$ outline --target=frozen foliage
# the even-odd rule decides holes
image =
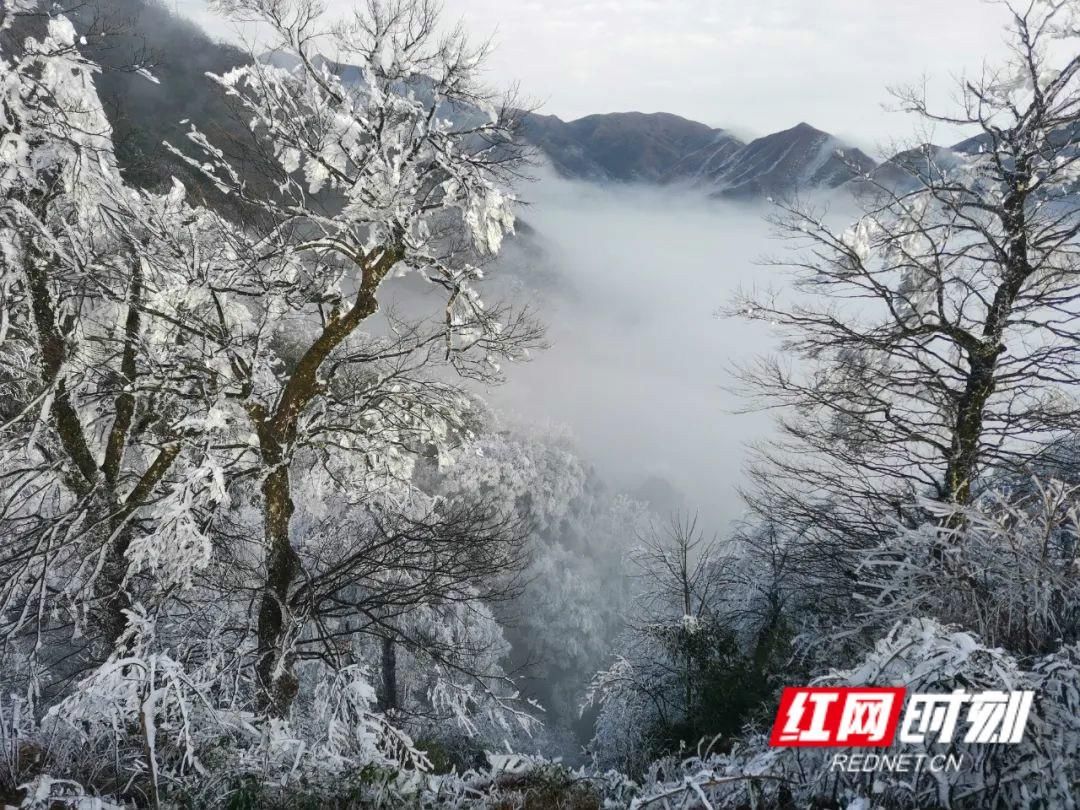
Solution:
[[[614,664],[594,677],[585,704],[600,708],[590,749],[595,763],[634,775],[642,774],[659,754],[693,748],[699,741],[737,734],[761,701],[769,697],[776,683],[767,668],[779,639],[775,618],[759,623],[738,618],[729,612],[731,601],[737,601],[735,579],[726,579],[728,564],[717,541],[706,542],[692,521],[674,521],[666,532],[653,531],[641,538],[642,545],[635,553],[635,595],[625,631],[617,643]]]
[[[483,276],[477,261],[498,252],[504,234],[512,232],[514,218],[508,184],[515,158],[512,142],[515,121],[486,102],[474,79],[484,51],[471,49],[460,31],[444,42],[436,41],[434,7],[427,4],[378,4],[331,32],[307,4],[237,0],[220,5],[235,15],[265,20],[277,36],[274,61],[259,61],[214,78],[236,103],[254,135],[275,160],[266,170],[278,176],[280,197],[250,201],[281,219],[280,227],[267,235],[264,248],[338,258],[342,262],[320,262],[311,290],[328,304],[354,283],[371,297],[388,273],[416,272],[446,290],[446,349],[450,355],[496,338],[501,326],[486,310],[473,283]],[[188,159],[230,194],[246,195],[242,172],[203,134],[194,130],[189,137],[204,155]],[[312,48],[325,35],[348,57],[360,80],[347,82]],[[323,193],[343,198],[329,216],[316,201]],[[275,65],[290,59],[297,66],[289,70]],[[472,248],[453,242],[462,236]]]
[[[908,620],[895,626],[856,667],[820,678],[821,685],[871,684],[906,685],[910,691],[947,692],[960,688],[970,691],[1001,689],[1033,689],[1038,697],[1022,744],[1005,746],[981,745],[956,741],[949,752],[965,755],[965,767],[954,773],[924,774],[917,777],[880,773],[870,775],[828,774],[822,763],[829,756],[785,754],[777,770],[791,776],[799,770],[818,774],[808,791],[823,794],[837,788],[838,792],[864,796],[887,806],[925,806],[933,803],[956,808],[1074,807],[1073,788],[1077,780],[1074,754],[1080,729],[1077,723],[1077,650],[1071,645],[1026,664],[1000,649],[986,646],[974,635],[952,629],[929,619]],[[937,750],[927,743],[926,752]]]
[[[43,634],[55,630],[70,638],[93,637],[112,643],[123,630],[127,596],[119,594],[141,573],[160,580],[161,589],[185,582],[208,561],[207,515],[226,501],[220,456],[209,438],[219,425],[202,417],[216,393],[203,375],[206,359],[179,339],[186,329],[168,313],[185,306],[192,271],[198,262],[202,224],[217,218],[186,208],[181,189],[160,197],[127,189],[116,170],[107,124],[91,80],[95,68],[79,55],[70,22],[58,15],[45,20],[46,35],[3,54],[6,97],[0,134],[11,155],[0,180],[3,266],[0,349],[3,360],[4,420],[0,444],[9,490],[2,518],[8,545],[0,594],[0,624],[6,644],[21,644],[36,632],[35,649],[42,653]]]
[[[372,3],[346,24],[331,26],[311,3],[239,2],[222,4],[231,14],[260,19],[274,36],[275,55],[213,78],[249,125],[253,144],[248,163],[237,160],[196,129],[189,136],[198,158],[176,150],[260,224],[244,231],[245,274],[225,288],[236,290],[244,307],[217,316],[212,333],[229,391],[231,418],[245,424],[252,441],[249,462],[260,481],[266,566],[257,613],[258,675],[267,709],[285,715],[299,687],[295,666],[334,633],[322,619],[327,614],[337,622],[347,603],[359,612],[367,599],[346,572],[371,562],[336,543],[333,562],[295,533],[309,508],[297,495],[314,482],[321,498],[336,493],[359,513],[379,513],[365,529],[376,535],[394,521],[425,521],[445,533],[486,530],[495,548],[499,527],[482,503],[450,515],[411,484],[421,454],[442,459],[450,448],[470,438],[471,399],[453,384],[438,382],[432,367],[445,366],[461,375],[492,382],[499,377],[499,358],[518,358],[537,334],[528,322],[484,305],[477,289],[483,260],[496,252],[513,223],[511,181],[522,154],[513,141],[515,119],[509,109],[492,107],[476,79],[484,49],[472,50],[460,32],[440,40],[434,6],[427,3]],[[418,274],[440,290],[439,320],[404,321],[391,313],[376,322],[383,282],[404,274]],[[442,601],[460,599],[476,582],[437,583],[429,576],[411,598],[418,608],[440,588]],[[399,606],[361,620],[397,643]],[[349,55],[355,82],[313,49],[315,41]],[[252,163],[277,190],[253,196],[245,175]],[[489,555],[475,576],[492,575],[497,555]],[[293,466],[321,468],[306,484]],[[302,584],[305,570],[315,567],[322,582]],[[479,541],[462,547],[485,554]],[[425,564],[413,558],[413,573]]]
[[[825,616],[813,606],[814,581],[785,560],[787,538],[763,527],[740,543],[714,550],[705,581],[717,590],[706,611],[684,611],[676,598],[661,621],[654,615],[633,623],[614,663],[596,677],[590,697],[602,705],[592,749],[597,762],[646,775],[656,752],[679,747],[661,735],[672,724],[665,714],[686,705],[707,707],[706,698],[724,694],[724,681],[704,667],[694,645],[700,642],[722,662],[718,671],[739,678],[739,688],[724,696],[723,713],[732,716],[744,700],[764,700],[764,711],[726,741],[677,786],[666,786],[676,796],[689,796],[701,788],[715,807],[736,807],[756,796],[768,805],[789,796],[800,802],[831,795],[877,807],[1070,807],[1078,775],[1069,764],[1078,729],[1074,712],[1078,682],[1075,619],[1075,488],[1056,480],[1003,481],[968,507],[926,502],[927,523],[915,528],[898,527],[878,548],[865,551],[854,590],[857,606],[848,613]],[[948,750],[966,757],[960,773],[852,775],[829,769],[834,750],[773,749],[753,733],[755,722],[770,723],[780,683],[811,683],[819,685],[905,685],[910,692],[1032,690],[1038,698],[1023,746],[960,744]],[[851,666],[814,679],[811,673],[851,660]],[[902,752],[918,754],[925,749],[905,745]],[[748,685],[763,681],[757,697]],[[926,753],[941,752],[928,743]]]
[[[61,15],[34,15],[45,33],[25,39],[3,33],[0,121],[3,287],[0,326],[4,551],[0,559],[1,684],[21,708],[2,779],[5,791],[26,782],[28,801],[90,803],[76,784],[45,777],[47,764],[96,791],[157,806],[187,795],[200,806],[223,801],[246,781],[322,785],[371,767],[416,775],[431,767],[409,734],[451,725],[477,739],[526,735],[537,721],[501,667],[508,648],[490,605],[505,595],[523,561],[516,519],[481,501],[434,497],[413,480],[421,460],[445,462],[450,451],[473,439],[474,400],[431,370],[438,365],[482,380],[497,380],[496,357],[516,357],[535,335],[533,327],[485,308],[472,284],[512,224],[513,118],[486,104],[473,78],[481,58],[463,40],[438,41],[433,6],[375,5],[340,35],[342,47],[368,48],[367,81],[349,88],[304,50],[318,15],[284,21],[279,3],[239,10],[264,14],[300,62],[293,72],[254,62],[218,82],[252,116],[253,132],[277,160],[257,169],[280,182],[277,195],[252,200],[242,175],[204,135],[191,136],[207,156],[197,166],[243,202],[237,221],[192,203],[178,181],[159,194],[132,190],[116,170],[108,126],[71,24]],[[384,279],[406,271],[419,273],[446,292],[436,321],[407,322],[391,315],[368,329]]]
[[[911,526],[921,520],[920,497],[967,503],[993,474],[1020,472],[1077,413],[1080,305],[1076,282],[1080,212],[1073,197],[1080,158],[1080,66],[1072,2],[1012,3],[1007,59],[960,83],[957,107],[942,113],[929,104],[921,87],[898,91],[899,104],[928,125],[944,121],[972,133],[943,164],[911,172],[909,182],[896,189],[867,177],[855,225],[837,228],[833,216],[804,203],[778,203],[775,223],[795,248],[789,261],[794,290],[746,297],[736,311],[776,325],[783,336],[784,357],[763,359],[744,373],[750,392],[766,408],[789,406],[780,420],[780,437],[762,448],[752,471],[751,504],[762,518],[813,533],[817,557],[805,566],[849,572],[853,560],[844,550],[875,545],[892,530],[893,518]]]
[[[896,625],[853,668],[829,673],[813,681],[814,686],[904,685],[911,691],[936,692],[1029,689],[1039,694],[1022,744],[1002,746],[955,742],[947,753],[964,756],[964,767],[953,773],[851,773],[830,769],[834,749],[770,748],[762,735],[746,734],[725,753],[705,751],[681,763],[675,758],[657,761],[644,776],[641,791],[630,806],[638,807],[665,797],[675,806],[726,808],[753,806],[806,806],[815,801],[831,800],[846,808],[875,808],[941,807],[989,810],[1023,807],[1073,808],[1076,779],[1075,752],[1080,736],[1077,714],[1078,653],[1073,644],[1024,664],[999,648],[987,647],[974,636],[927,619],[910,619]],[[929,743],[905,747],[908,753],[939,753],[943,750]]]
[[[96,67],[82,59],[76,46],[76,31],[67,17],[59,16],[48,19],[44,37],[28,37],[20,52],[3,54],[0,94],[3,99],[0,128],[4,132],[0,154],[3,158],[2,182],[5,190],[28,187],[42,189],[46,183],[60,181],[63,192],[73,195],[75,205],[90,203],[82,211],[91,213],[96,196],[117,180],[115,165],[110,157],[111,131],[93,87],[92,75]],[[7,5],[0,20],[0,31],[10,28],[19,13],[33,12],[37,3],[21,0]]]
[[[788,231],[814,247],[802,288],[876,299],[864,312],[759,306],[748,311],[793,330],[787,349],[818,364],[803,381],[767,364],[764,390],[799,408],[785,428],[801,452],[756,470],[751,504],[768,517],[722,542],[706,543],[691,521],[656,534],[645,506],[606,490],[564,439],[501,429],[460,379],[493,383],[542,336],[530,318],[483,302],[482,274],[514,226],[514,183],[527,155],[515,140],[519,111],[479,85],[484,50],[442,26],[428,0],[373,1],[336,25],[310,0],[219,0],[234,19],[259,21],[273,51],[211,79],[248,130],[228,145],[195,127],[172,151],[232,203],[214,211],[176,180],[153,192],[132,189],[117,169],[109,127],[74,29],[62,13],[15,0],[0,7],[0,735],[0,791],[25,807],[489,806],[736,807],[828,801],[845,807],[1070,808],[1079,778],[1075,489],[1051,476],[1020,484],[1017,470],[1074,420],[1076,209],[1061,202],[1076,183],[1079,59],[1064,60],[1047,40],[1076,44],[1076,3],[1037,2],[1013,15],[1015,57],[967,91],[963,123],[981,127],[980,139],[955,165],[926,173],[917,190],[880,198],[850,231],[834,233],[819,217],[792,207]],[[815,679],[820,685],[902,684],[913,690],[1030,689],[1040,696],[1021,746],[956,745],[970,765],[956,774],[902,776],[831,773],[826,752],[768,748],[757,731],[781,682]],[[582,697],[597,714],[588,766],[575,769],[527,752],[543,718],[567,739]],[[404,275],[430,283],[419,315],[386,310],[386,288]]]
[[[859,574],[866,619],[884,627],[902,616],[927,615],[949,623],[961,623],[987,642],[1023,654],[1046,652],[1077,638],[1080,597],[1076,583],[1077,509],[1080,504],[1076,488],[1056,480],[1036,481],[1025,491],[995,490],[986,493],[970,508],[927,502],[926,509],[936,520],[912,529],[905,529],[867,555]]]
[[[608,656],[613,640],[623,628],[631,592],[627,556],[652,519],[644,505],[609,490],[585,464],[565,437],[539,434],[538,430],[497,430],[493,423],[483,434],[448,457],[449,465],[436,475],[431,488],[443,498],[469,500],[488,499],[501,510],[518,517],[528,528],[527,552],[531,561],[523,573],[521,593],[511,602],[497,609],[512,645],[510,657],[512,668],[524,667],[526,690],[545,706],[544,723],[561,727],[578,724],[578,711],[586,684]]]

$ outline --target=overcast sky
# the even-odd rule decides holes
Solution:
[[[445,17],[462,20],[478,38],[493,35],[498,48],[490,62],[489,83],[502,85],[517,79],[525,95],[541,103],[541,110],[569,120],[589,113],[634,110],[670,112],[732,130],[740,136],[762,135],[805,121],[869,148],[909,136],[913,123],[900,114],[887,112],[887,86],[921,81],[925,73],[934,94],[945,101],[954,77],[964,70],[977,71],[987,55],[1001,54],[1003,9],[980,0],[619,0],[445,0]],[[217,36],[237,39],[236,27],[207,11],[206,0],[172,0],[181,13],[193,18]],[[349,10],[352,0],[324,0],[333,14]],[[934,141],[950,143],[955,133],[939,132]]]

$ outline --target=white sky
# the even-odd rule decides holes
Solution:
[[[1001,54],[1003,9],[984,0],[590,0],[445,0],[444,15],[450,21],[461,19],[478,39],[493,35],[498,48],[490,62],[489,84],[500,85],[519,80],[523,94],[541,104],[541,111],[570,119],[591,113],[634,110],[670,112],[732,130],[742,137],[761,135],[805,121],[871,149],[910,136],[914,122],[887,110],[887,86],[920,82],[925,73],[933,95],[946,102],[957,74],[978,71],[986,57]],[[237,39],[236,26],[208,12],[205,0],[172,0],[178,10],[222,38]],[[332,15],[347,13],[353,0],[324,0]],[[932,139],[943,144],[957,140],[957,133],[938,131]]]

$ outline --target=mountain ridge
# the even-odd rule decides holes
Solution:
[[[699,189],[712,197],[745,200],[787,196],[803,190],[832,190],[846,185],[853,190],[875,172],[898,182],[915,162],[912,154],[900,153],[879,164],[856,147],[806,122],[745,141],[726,130],[671,113],[629,111],[593,114],[566,121],[555,115],[530,112],[523,114],[523,136],[545,156],[560,176],[593,182],[631,182],[661,185],[685,184]],[[223,72],[245,61],[246,56],[234,47],[211,39],[196,24],[146,0],[89,0],[87,9],[75,14],[77,23],[86,28],[105,10],[125,22],[128,33],[104,47],[91,48],[91,54],[106,67],[96,78],[117,136],[120,161],[132,181],[145,186],[167,184],[172,174],[199,188],[201,195],[213,197],[214,191],[187,166],[158,150],[161,140],[181,141],[188,119],[213,137],[243,137],[242,127],[231,119],[219,89],[202,75],[204,71]],[[145,79],[119,67],[146,41],[161,51],[164,61],[153,66],[155,76],[185,99],[173,117]],[[941,151],[957,153],[977,151],[980,143],[977,137]],[[338,65],[350,81],[356,67]]]
[[[543,152],[560,175],[573,179],[614,182],[688,183],[705,189],[711,196],[741,199],[790,194],[804,188],[834,188],[874,169],[878,163],[857,148],[806,122],[745,142],[725,130],[669,113],[618,112],[595,114],[566,122],[554,115],[528,114],[525,119],[525,137]]]

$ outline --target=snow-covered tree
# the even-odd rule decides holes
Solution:
[[[92,84],[95,67],[81,56],[75,31],[64,15],[39,13],[35,4],[8,4],[3,15],[0,139],[4,156],[0,182],[0,260],[4,265],[0,341],[3,392],[4,550],[1,555],[0,624],[5,640],[31,652],[70,661],[60,667],[76,674],[85,656],[44,643],[44,634],[55,631],[89,642],[90,661],[105,659],[126,627],[126,610],[143,595],[142,581],[151,578],[150,592],[160,594],[189,580],[208,560],[210,541],[204,528],[216,506],[226,501],[222,468],[228,457],[214,441],[216,425],[208,416],[216,393],[210,359],[185,342],[185,327],[162,311],[188,307],[190,272],[229,248],[218,240],[205,241],[208,220],[185,205],[181,188],[163,196],[137,192],[125,185],[113,156],[109,127]]]
[[[258,613],[259,671],[268,711],[285,714],[296,691],[291,644],[296,632],[295,598],[305,567],[293,535],[293,464],[303,450],[312,447],[345,493],[371,491],[392,480],[408,480],[415,449],[444,444],[461,426],[466,401],[447,387],[418,381],[409,375],[435,359],[470,377],[497,378],[499,357],[517,357],[536,334],[528,322],[485,307],[475,288],[484,258],[495,254],[513,225],[511,182],[522,153],[513,140],[516,118],[508,106],[496,107],[476,81],[485,50],[471,48],[460,30],[440,36],[435,5],[425,2],[370,3],[344,24],[331,28],[315,3],[280,0],[238,0],[219,4],[236,17],[259,19],[272,33],[272,59],[258,59],[215,79],[250,125],[251,141],[244,160],[233,160],[200,131],[189,133],[201,156],[187,160],[251,210],[251,254],[259,259],[245,287],[235,291],[249,314],[221,326],[233,342],[225,346],[237,404],[253,428],[262,503],[266,569]],[[390,338],[373,341],[363,330],[379,308],[380,289],[387,278],[412,272],[442,290],[441,325],[389,324]],[[252,197],[244,175],[252,170],[273,181],[278,193]],[[326,59],[327,52],[348,61],[347,69]]]
[[[900,105],[926,122],[946,122],[972,131],[972,137],[951,151],[925,147],[919,160],[903,161],[908,179],[896,186],[872,174],[863,180],[862,215],[849,229],[835,228],[831,216],[809,205],[781,203],[777,222],[782,236],[798,248],[795,259],[776,262],[793,267],[795,295],[750,295],[735,308],[747,317],[774,322],[785,333],[784,351],[800,360],[798,369],[777,357],[745,370],[750,392],[766,407],[787,406],[779,422],[782,437],[762,450],[751,477],[750,502],[766,518],[813,528],[817,557],[808,545],[805,565],[850,572],[851,562],[841,553],[846,545],[876,543],[898,518],[913,525],[923,519],[916,506],[919,497],[968,502],[991,471],[1016,470],[1044,449],[1041,443],[1075,419],[1080,299],[1077,282],[1080,212],[1069,200],[1080,174],[1080,72],[1074,2],[1040,0],[1009,5],[1008,58],[961,82],[957,111],[937,113],[916,90],[899,92]]]
[[[654,531],[644,538],[635,556],[638,586],[627,629],[620,637],[613,664],[593,677],[587,701],[600,707],[590,751],[599,767],[614,767],[635,775],[642,773],[653,758],[695,747],[704,739],[736,733],[775,686],[759,656],[760,632],[748,643],[739,636],[737,624],[724,615],[722,547],[716,540],[707,541],[693,519],[675,520],[666,532]]]
[[[221,779],[327,774],[374,764],[424,768],[424,758],[388,719],[407,711],[429,723],[453,721],[470,733],[532,727],[499,663],[507,646],[487,604],[505,594],[521,561],[517,522],[477,499],[455,504],[424,493],[413,481],[418,459],[437,464],[471,435],[475,401],[433,370],[440,367],[489,381],[498,378],[498,358],[517,356],[538,334],[529,322],[485,308],[472,286],[512,220],[508,182],[519,159],[508,114],[486,108],[472,81],[481,53],[469,51],[462,36],[436,42],[433,6],[372,5],[339,42],[367,48],[365,83],[346,85],[283,23],[279,30],[301,62],[291,71],[256,62],[219,81],[254,116],[253,146],[291,143],[310,170],[324,161],[337,172],[324,185],[292,166],[292,152],[274,155],[280,194],[249,200],[248,186],[201,134],[191,136],[211,153],[196,166],[241,201],[225,215],[191,204],[178,181],[164,195],[132,190],[120,174],[83,45],[68,20],[29,3],[3,8],[0,140],[2,299],[4,544],[0,590],[5,688],[25,688],[26,728],[57,743],[42,757],[93,784],[155,797],[198,776],[212,759]],[[434,323],[387,317],[363,332],[388,274],[420,273],[445,293]],[[389,639],[404,657],[399,706],[388,706],[373,685],[381,663],[368,653]],[[289,720],[255,723],[266,710],[284,716],[302,678],[305,690]],[[107,769],[97,767],[103,749],[112,752]]]
[[[926,619],[909,619],[895,625],[851,667],[835,670],[812,681],[815,686],[901,685],[913,692],[949,694],[954,691],[1031,690],[1039,697],[1033,705],[1022,743],[1003,745],[964,742],[965,724],[961,719],[950,747],[939,746],[932,734],[922,743],[907,743],[897,750],[916,756],[945,753],[964,758],[963,768],[938,773],[926,767],[918,772],[848,772],[832,767],[833,748],[771,748],[765,735],[747,734],[728,751],[704,750],[682,762],[670,759],[655,763],[637,800],[640,807],[663,800],[720,808],[787,806],[814,806],[820,803],[855,810],[870,808],[949,807],[958,810],[1004,810],[1016,807],[1075,807],[1076,767],[1072,752],[1077,746],[1077,650],[1073,645],[1026,663],[966,632]]]
[[[461,502],[488,501],[506,515],[513,515],[529,531],[525,551],[531,559],[521,578],[520,591],[512,601],[501,602],[494,607],[511,644],[510,667],[523,676],[523,690],[544,705],[544,724],[563,732],[580,724],[579,709],[587,682],[604,663],[618,634],[623,630],[632,592],[628,555],[654,518],[643,504],[608,489],[582,459],[567,436],[522,428],[502,429],[492,417],[486,425],[477,429],[477,437],[452,454],[453,464],[434,476],[428,487],[441,497]],[[591,734],[583,729],[582,742]]]
[[[991,490],[967,508],[931,503],[926,506],[936,520],[913,529],[904,529],[880,547],[867,554],[860,570],[858,593],[863,602],[863,618],[880,629],[905,616],[931,616],[943,622],[960,625],[978,634],[985,642],[1024,655],[1050,652],[1062,644],[1076,640],[1080,631],[1080,596],[1075,585],[1079,503],[1077,489],[1053,480],[1035,480],[1029,491]]]

